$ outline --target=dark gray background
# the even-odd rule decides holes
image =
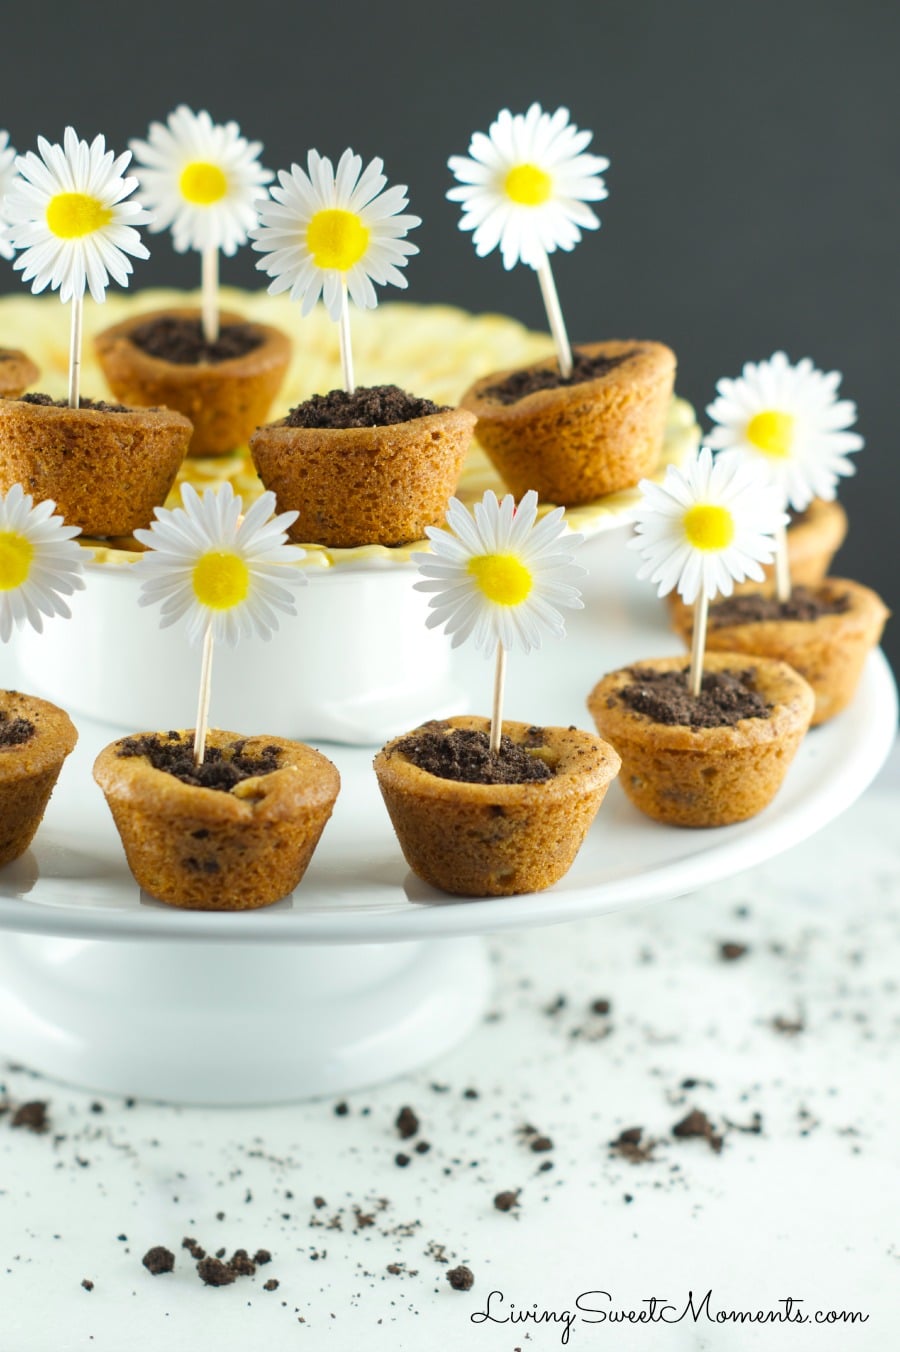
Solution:
[[[21,151],[41,133],[58,140],[67,121],[88,138],[101,130],[116,150],[181,101],[240,122],[245,135],[264,141],[266,165],[285,168],[312,146],[335,158],[348,143],[365,157],[381,155],[391,180],[410,184],[411,208],[425,220],[414,236],[422,251],[408,266],[409,299],[504,311],[536,327],[545,323],[531,270],[504,273],[497,254],[480,261],[457,227],[458,209],[445,201],[448,154],[465,153],[471,131],[486,128],[502,105],[521,112],[536,98],[549,110],[565,103],[578,124],[596,131],[592,148],[611,160],[601,226],[572,255],[554,255],[558,287],[573,340],[632,337],[666,340],[679,355],[679,390],[702,410],[713,396],[715,380],[782,346],[794,360],[809,354],[820,367],[844,371],[843,394],[857,401],[866,448],[858,457],[859,474],[841,487],[852,525],[837,571],[873,585],[899,611],[896,314],[900,187],[899,7],[890,0],[601,0],[592,3],[360,3],[162,3],[140,10],[129,4],[3,6],[0,119]],[[138,284],[196,285],[196,258],[175,256],[165,236],[157,238],[150,263],[137,265]],[[263,281],[249,251],[223,263],[223,280],[254,287]],[[896,666],[900,663],[900,622],[885,639]],[[1,265],[0,291],[21,286],[8,264]]]

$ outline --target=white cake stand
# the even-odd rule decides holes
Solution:
[[[179,912],[141,893],[129,873],[107,808],[89,773],[95,753],[117,733],[81,719],[79,744],[66,765],[33,848],[0,875],[0,1052],[56,1078],[99,1090],[188,1103],[223,1104],[276,1102],[338,1092],[400,1074],[447,1049],[468,1032],[484,1011],[490,987],[481,935],[502,928],[552,924],[686,893],[758,863],[820,829],[860,796],[888,754],[897,720],[896,689],[883,656],[870,656],[856,700],[842,716],[807,737],[774,804],[752,821],[716,831],[682,831],[643,819],[614,784],[569,875],[548,892],[509,899],[456,900],[428,888],[407,872],[371,771],[372,749],[325,747],[342,772],[342,794],[306,877],[294,896],[261,911],[233,914]],[[659,601],[632,581],[634,565],[616,534],[592,541],[582,559],[590,568],[585,611],[572,617],[568,641],[510,663],[506,716],[540,723],[589,726],[584,697],[603,672],[629,662],[680,651]],[[492,671],[478,655],[460,654],[454,673],[474,709],[487,711]],[[0,686],[20,685],[14,653],[2,655]]]

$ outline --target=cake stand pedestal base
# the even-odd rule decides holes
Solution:
[[[391,1078],[431,1060],[464,1038],[485,1011],[490,985],[484,942],[469,938],[373,945],[305,946],[256,944],[81,940],[11,933],[0,935],[0,1054],[56,1079],[88,1089],[183,1104],[246,1105],[292,1101],[343,1092]]]

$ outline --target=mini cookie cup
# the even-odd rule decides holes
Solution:
[[[121,740],[104,748],[94,764],[94,778],[102,789],[120,835],[131,872],[142,888],[160,901],[186,909],[238,911],[268,906],[289,894],[301,881],[337,798],[341,782],[337,770],[323,755],[306,745],[277,737],[246,737],[220,730],[210,730],[206,745],[224,749],[240,741],[247,756],[258,756],[267,748],[278,748],[280,764],[277,770],[242,780],[230,792],[194,786],[152,766],[145,756],[118,756]],[[194,739],[192,730],[180,732],[181,739]]]
[[[164,503],[183,460],[191,433],[191,423],[181,415],[166,409],[149,410],[137,407],[121,413],[87,407],[71,408],[10,400],[0,401],[0,492],[19,482],[37,503],[51,498],[68,525],[79,526],[86,536],[125,536],[152,523],[154,508]]]
[[[831,577],[809,589],[824,599],[847,597],[851,605],[843,612],[824,614],[812,620],[775,619],[716,625],[714,605],[711,609],[706,638],[706,651],[726,651],[776,659],[787,663],[807,681],[814,691],[816,704],[811,726],[818,726],[841,712],[853,698],[868,654],[879,642],[889,611],[875,592],[855,582]],[[689,647],[693,628],[692,611],[684,607],[683,622],[678,625],[678,631]]]
[[[630,667],[606,675],[593,689],[586,702],[601,735],[610,741],[622,757],[621,786],[634,805],[651,818],[670,825],[701,828],[723,826],[750,818],[767,806],[780,787],[788,766],[809,726],[815,702],[813,691],[805,680],[784,663],[765,658],[749,658],[745,653],[713,653],[704,656],[704,672],[753,670],[753,688],[770,707],[769,717],[741,719],[736,725],[697,729],[684,724],[662,724],[628,706],[619,697],[621,690],[635,682]],[[686,669],[683,656],[639,661],[633,666],[666,673]]]
[[[0,398],[16,399],[38,380],[40,371],[34,362],[21,350],[0,348]]]
[[[64,761],[77,742],[77,731],[66,713],[52,703],[13,691],[0,691],[0,709],[9,721],[21,718],[31,723],[35,730],[27,740],[18,744],[0,745],[0,866],[12,862],[27,850],[40,824]]]
[[[508,896],[552,887],[569,870],[621,762],[615,750],[592,734],[573,729],[535,728],[525,723],[503,722],[503,733],[546,762],[554,772],[549,780],[516,784],[482,784],[443,779],[417,766],[396,748],[404,738],[394,738],[376,756],[374,766],[379,786],[406,861],[417,876],[445,892],[462,896]],[[412,733],[459,729],[490,732],[490,719],[463,716],[424,725]]]
[[[288,532],[292,540],[336,547],[353,547],[371,544],[394,546],[423,539],[426,527],[441,523],[457,485],[476,419],[464,409],[450,409],[390,425],[356,428],[305,428],[288,426],[284,420],[258,428],[249,441],[253,460],[263,485],[276,493],[279,512],[295,510],[300,514]]]
[[[176,363],[150,354],[131,339],[135,330],[162,318],[201,320],[199,309],[184,308],[145,312],[102,331],[95,338],[95,350],[110,389],[120,402],[142,406],[164,405],[185,415],[194,424],[188,452],[191,457],[212,457],[230,453],[247,442],[251,434],[266,418],[288,370],[292,347],[289,337],[277,328],[247,320],[233,312],[221,312],[220,326],[241,325],[255,330],[261,342],[245,354],[216,362]]]
[[[634,340],[579,345],[578,352],[590,357],[626,358],[603,375],[578,383],[534,391],[508,404],[489,392],[515,371],[499,371],[477,381],[464,396],[461,404],[478,417],[475,436],[516,498],[535,488],[541,500],[567,506],[582,504],[632,486],[657,469],[673,389],[676,363],[674,353],[661,343]],[[521,370],[555,369],[555,357]]]

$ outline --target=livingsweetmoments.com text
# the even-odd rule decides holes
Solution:
[[[717,1302],[710,1288],[702,1296],[689,1291],[686,1298],[674,1300],[656,1296],[645,1297],[631,1307],[616,1304],[611,1293],[604,1290],[582,1291],[568,1309],[541,1308],[535,1303],[521,1305],[506,1298],[503,1292],[496,1290],[490,1292],[483,1307],[469,1316],[473,1325],[486,1324],[557,1327],[562,1345],[568,1345],[578,1326],[662,1325],[694,1324],[783,1326],[792,1324],[851,1325],[867,1323],[870,1315],[859,1311],[809,1308],[808,1302],[794,1296],[781,1297],[769,1308],[735,1308]]]

